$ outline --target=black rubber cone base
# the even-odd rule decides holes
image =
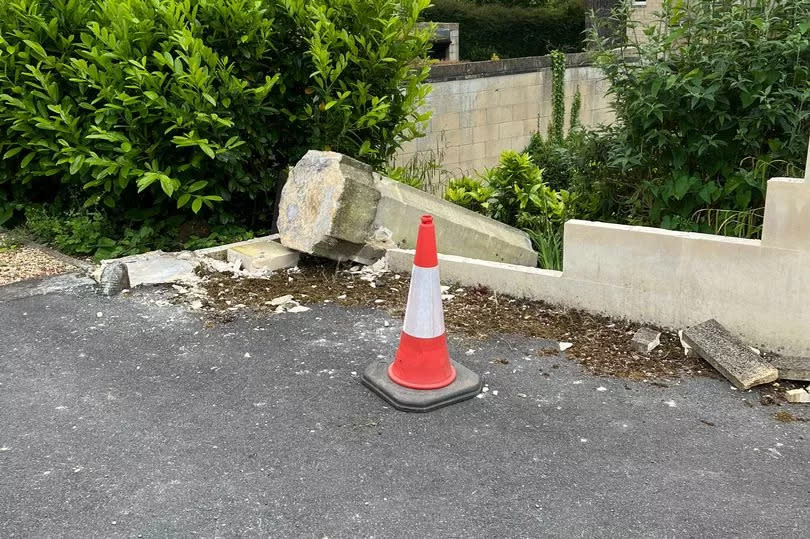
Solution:
[[[450,361],[456,370],[456,380],[451,384],[443,388],[431,390],[419,390],[407,388],[399,385],[390,380],[388,373],[389,361],[377,361],[368,366],[360,379],[365,385],[398,410],[410,412],[427,412],[474,397],[479,393],[483,385],[479,375],[455,361]]]

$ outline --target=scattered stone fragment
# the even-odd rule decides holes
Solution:
[[[779,371],[779,379],[801,381],[810,381],[810,358],[806,357],[778,357],[770,358],[770,363]]]
[[[684,356],[688,358],[692,358],[697,356],[692,347],[684,340],[683,335],[683,330],[679,330],[678,335],[681,345],[684,351]]]
[[[126,264],[120,263],[113,263],[105,267],[102,271],[100,278],[100,294],[107,296],[111,296],[119,294],[122,291],[130,288],[129,272]]]
[[[300,313],[309,311],[311,309],[308,307],[303,306],[299,305],[297,305],[287,310],[287,312],[292,313]]]
[[[270,300],[269,304],[273,306],[280,306],[289,302],[293,300],[293,296],[291,295],[283,295],[285,296],[280,296]]]
[[[704,359],[708,362],[739,389],[748,389],[754,386],[775,381],[779,375],[776,368],[764,362],[745,345],[714,319],[710,320],[689,328],[683,332],[683,339]]]
[[[574,343],[566,342],[560,342],[559,345],[559,350],[561,351],[565,351],[572,347]]]
[[[642,327],[636,331],[631,341],[632,348],[638,352],[644,353],[648,353],[650,352],[660,345],[660,339],[661,333],[649,327]]]
[[[810,394],[805,389],[801,388],[796,388],[798,389],[787,390],[785,394],[787,401],[791,403],[810,403]]]

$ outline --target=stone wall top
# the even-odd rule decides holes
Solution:
[[[437,82],[469,79],[536,72],[551,67],[551,57],[547,55],[487,61],[435,64],[432,68],[427,82]],[[566,57],[566,68],[583,67],[593,65],[591,58],[585,53],[568,53]]]

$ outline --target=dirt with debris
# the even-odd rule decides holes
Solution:
[[[539,301],[521,300],[497,294],[485,288],[451,286],[443,290],[447,333],[460,333],[470,337],[484,339],[494,334],[510,334],[572,343],[565,356],[578,361],[589,371],[597,375],[611,375],[635,380],[674,379],[687,375],[718,376],[712,368],[701,359],[685,357],[676,334],[662,331],[660,346],[648,354],[633,351],[630,343],[637,325],[579,311],[555,307]],[[363,267],[304,258],[296,271],[279,272],[267,278],[234,278],[229,274],[203,272],[203,286],[208,293],[203,306],[216,321],[229,321],[240,309],[247,308],[259,311],[274,311],[271,300],[289,294],[302,304],[332,303],[348,307],[367,307],[384,309],[395,317],[403,317],[409,288],[409,275],[386,272],[379,274],[364,273]],[[550,355],[558,354],[557,349],[545,351]]]

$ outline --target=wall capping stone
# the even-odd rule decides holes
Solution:
[[[518,74],[534,72],[551,68],[551,55],[545,56],[537,56],[488,61],[450,63],[442,63],[432,66],[427,82],[439,82]],[[567,53],[566,58],[566,68],[593,66],[593,61],[591,55],[587,53]]]

